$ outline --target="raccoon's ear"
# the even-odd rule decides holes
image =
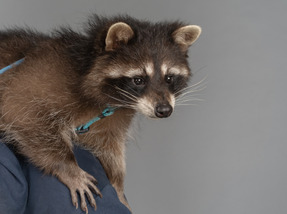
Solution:
[[[179,44],[183,51],[187,51],[188,48],[197,40],[201,33],[201,27],[200,27],[196,25],[186,25],[188,26],[181,27],[173,32],[172,36],[173,36],[174,41],[178,44]]]
[[[113,51],[117,49],[120,45],[121,44],[127,44],[130,39],[134,36],[134,32],[131,28],[130,26],[125,23],[121,22],[119,22],[114,24],[109,28],[105,41],[105,45],[106,43],[105,50],[108,51]]]

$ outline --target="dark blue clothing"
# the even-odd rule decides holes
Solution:
[[[80,208],[76,209],[72,204],[69,189],[56,178],[52,176],[43,174],[40,170],[30,163],[24,158],[20,156],[16,156],[7,146],[0,142],[0,214],[77,214],[84,213]],[[96,197],[97,208],[96,212],[88,203],[89,214],[131,214],[129,210],[120,202],[114,189],[111,185],[98,159],[94,157],[91,153],[81,148],[76,147],[74,153],[80,167],[95,177],[98,181],[98,186],[104,198]]]

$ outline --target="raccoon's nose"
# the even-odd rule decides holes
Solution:
[[[165,118],[170,116],[173,110],[172,106],[169,104],[159,104],[155,109],[155,115],[160,118]]]

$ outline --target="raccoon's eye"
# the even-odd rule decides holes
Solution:
[[[165,78],[166,83],[171,84],[173,83],[174,77],[171,75],[166,75]]]
[[[134,79],[133,77],[133,82],[135,85],[140,86],[145,85],[145,80],[141,77],[135,77]]]

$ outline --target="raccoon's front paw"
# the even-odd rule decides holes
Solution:
[[[78,200],[77,193],[79,193],[80,199],[80,203],[81,209],[87,213],[88,213],[88,208],[86,203],[85,196],[86,196],[91,206],[96,210],[96,202],[94,197],[92,193],[99,195],[102,199],[102,195],[100,191],[97,187],[96,184],[97,184],[97,180],[91,175],[80,169],[78,174],[76,175],[78,176],[68,177],[64,177],[60,176],[60,180],[69,188],[72,200],[73,205],[77,208],[78,208]]]

